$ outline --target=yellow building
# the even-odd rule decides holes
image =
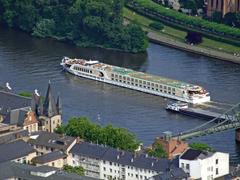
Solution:
[[[225,17],[223,16],[229,12],[240,12],[240,0],[207,0],[207,5],[208,3],[207,10],[207,16],[211,17],[213,12],[217,11],[222,13],[222,16]]]
[[[12,142],[3,144],[0,145],[0,151],[1,157],[0,155],[0,160],[1,164],[3,162],[12,161],[20,163],[31,163],[31,161],[35,156],[36,158],[36,150],[27,143],[22,140],[17,140]]]

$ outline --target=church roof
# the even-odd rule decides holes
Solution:
[[[52,117],[56,115],[58,115],[57,107],[55,101],[51,88],[51,83],[49,82],[47,91],[45,99],[43,106],[43,115],[48,117]]]

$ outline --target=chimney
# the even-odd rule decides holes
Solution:
[[[135,159],[131,158],[131,162],[133,162],[133,160]]]
[[[146,152],[145,157],[148,158],[148,154]]]
[[[151,164],[152,168],[154,166],[154,162],[152,162]]]
[[[121,159],[120,158],[119,154],[118,156],[117,154],[117,160]]]
[[[134,158],[136,158],[137,157],[137,153],[135,151],[134,153]]]
[[[170,141],[172,137],[172,132],[168,131],[164,132],[163,131],[164,137],[165,142],[166,141]]]

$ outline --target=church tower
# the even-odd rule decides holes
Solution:
[[[51,132],[54,132],[54,129],[59,126],[60,126],[62,122],[61,117],[62,110],[60,96],[58,96],[57,101],[57,103],[55,103],[55,100],[54,95],[52,91],[51,84],[51,82],[49,81],[47,90],[46,95],[44,98],[44,101],[42,105],[42,103],[40,95],[35,91],[35,93],[33,94],[31,106],[33,111],[35,112],[38,118],[39,122],[39,126],[40,130]]]

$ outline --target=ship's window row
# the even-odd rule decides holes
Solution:
[[[84,68],[76,67],[75,65],[74,69],[80,71],[88,73],[92,73],[92,70],[89,70]]]
[[[113,74],[110,76],[112,77],[111,80],[113,81],[122,83],[138,87],[143,88],[149,89],[152,90],[166,93],[175,95],[176,93],[176,89],[174,88],[159,84],[142,80],[132,78],[119,75]]]

